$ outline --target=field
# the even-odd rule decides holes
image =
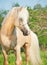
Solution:
[[[13,53],[12,54],[11,52],[8,56],[8,59],[9,65],[15,65],[15,59],[16,61],[15,56]],[[47,65],[47,51],[41,51],[40,54],[41,52],[41,56],[43,64],[41,65]],[[22,55],[22,62],[23,60],[22,64],[25,65],[26,65],[25,58],[25,56],[23,52]],[[4,61],[3,57],[3,56],[4,55],[0,54],[0,65],[3,65],[3,59]],[[29,65],[31,65],[30,62]]]

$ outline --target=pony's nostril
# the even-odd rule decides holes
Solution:
[[[29,31],[27,31],[27,36],[29,33]]]
[[[29,33],[30,32],[26,30],[25,35],[28,35]]]

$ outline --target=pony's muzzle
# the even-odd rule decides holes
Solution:
[[[26,30],[25,35],[28,35],[29,33],[30,32]]]
[[[23,30],[22,31],[25,36],[28,35],[29,35],[29,31],[25,29]]]

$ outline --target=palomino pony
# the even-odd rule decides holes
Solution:
[[[30,29],[27,23],[28,17],[28,12],[26,8],[22,7],[16,7],[18,8],[14,7],[7,15],[2,24],[1,33],[1,39],[2,43],[1,46],[2,44],[2,49],[4,57],[4,65],[8,65],[7,56],[7,52],[11,49],[13,49],[16,53],[15,52],[16,58],[16,63],[17,65],[21,65],[22,61],[21,62],[21,57],[20,50],[23,45],[25,45],[26,53],[27,59],[26,57],[27,63],[27,65],[28,65],[28,58],[29,56],[33,65],[39,65],[40,63],[40,59],[41,61],[40,57],[39,48],[38,39],[36,35],[36,34],[33,33]]]
[[[16,8],[15,6],[11,11],[10,10],[6,17],[4,19],[2,24],[2,27],[1,27],[1,41],[2,41],[2,44],[1,45],[2,45],[3,56],[4,55],[4,65],[8,65],[8,61],[7,61],[7,53],[10,49],[13,49],[16,52],[17,49],[15,50],[16,47],[17,47],[17,44],[18,42],[17,42],[17,31],[16,31],[16,27],[19,27],[19,29],[21,29],[25,35],[28,35],[28,30],[26,30],[26,28],[23,26],[23,28],[21,28],[21,25],[22,23],[20,24],[21,21],[22,21],[19,15],[20,15],[21,10],[23,12],[23,16],[22,17],[24,16],[24,17],[26,17],[25,19],[22,20],[27,21],[28,18],[28,12],[27,9],[23,7],[23,8],[22,7],[18,7]],[[18,52],[20,54],[20,51],[18,50]],[[18,33],[19,35],[22,35]],[[18,58],[20,57],[20,55],[19,56]],[[19,60],[21,60],[21,58]],[[16,62],[19,63],[19,62]],[[25,13],[25,15],[24,14]],[[22,15],[22,14],[21,15]],[[19,37],[19,36],[18,36]],[[21,39],[20,39],[21,40]],[[21,45],[21,44],[20,44]],[[16,55],[16,54],[15,55]],[[17,55],[18,56],[18,55]],[[18,60],[17,60],[18,61]],[[17,65],[18,65],[18,64]]]

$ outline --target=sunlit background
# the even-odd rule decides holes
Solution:
[[[37,4],[41,4],[44,8],[46,4],[47,6],[47,0],[0,0],[0,9],[7,9],[7,10],[11,8],[13,4],[19,3],[18,4],[21,6],[25,6],[23,7],[28,6],[32,8]]]

